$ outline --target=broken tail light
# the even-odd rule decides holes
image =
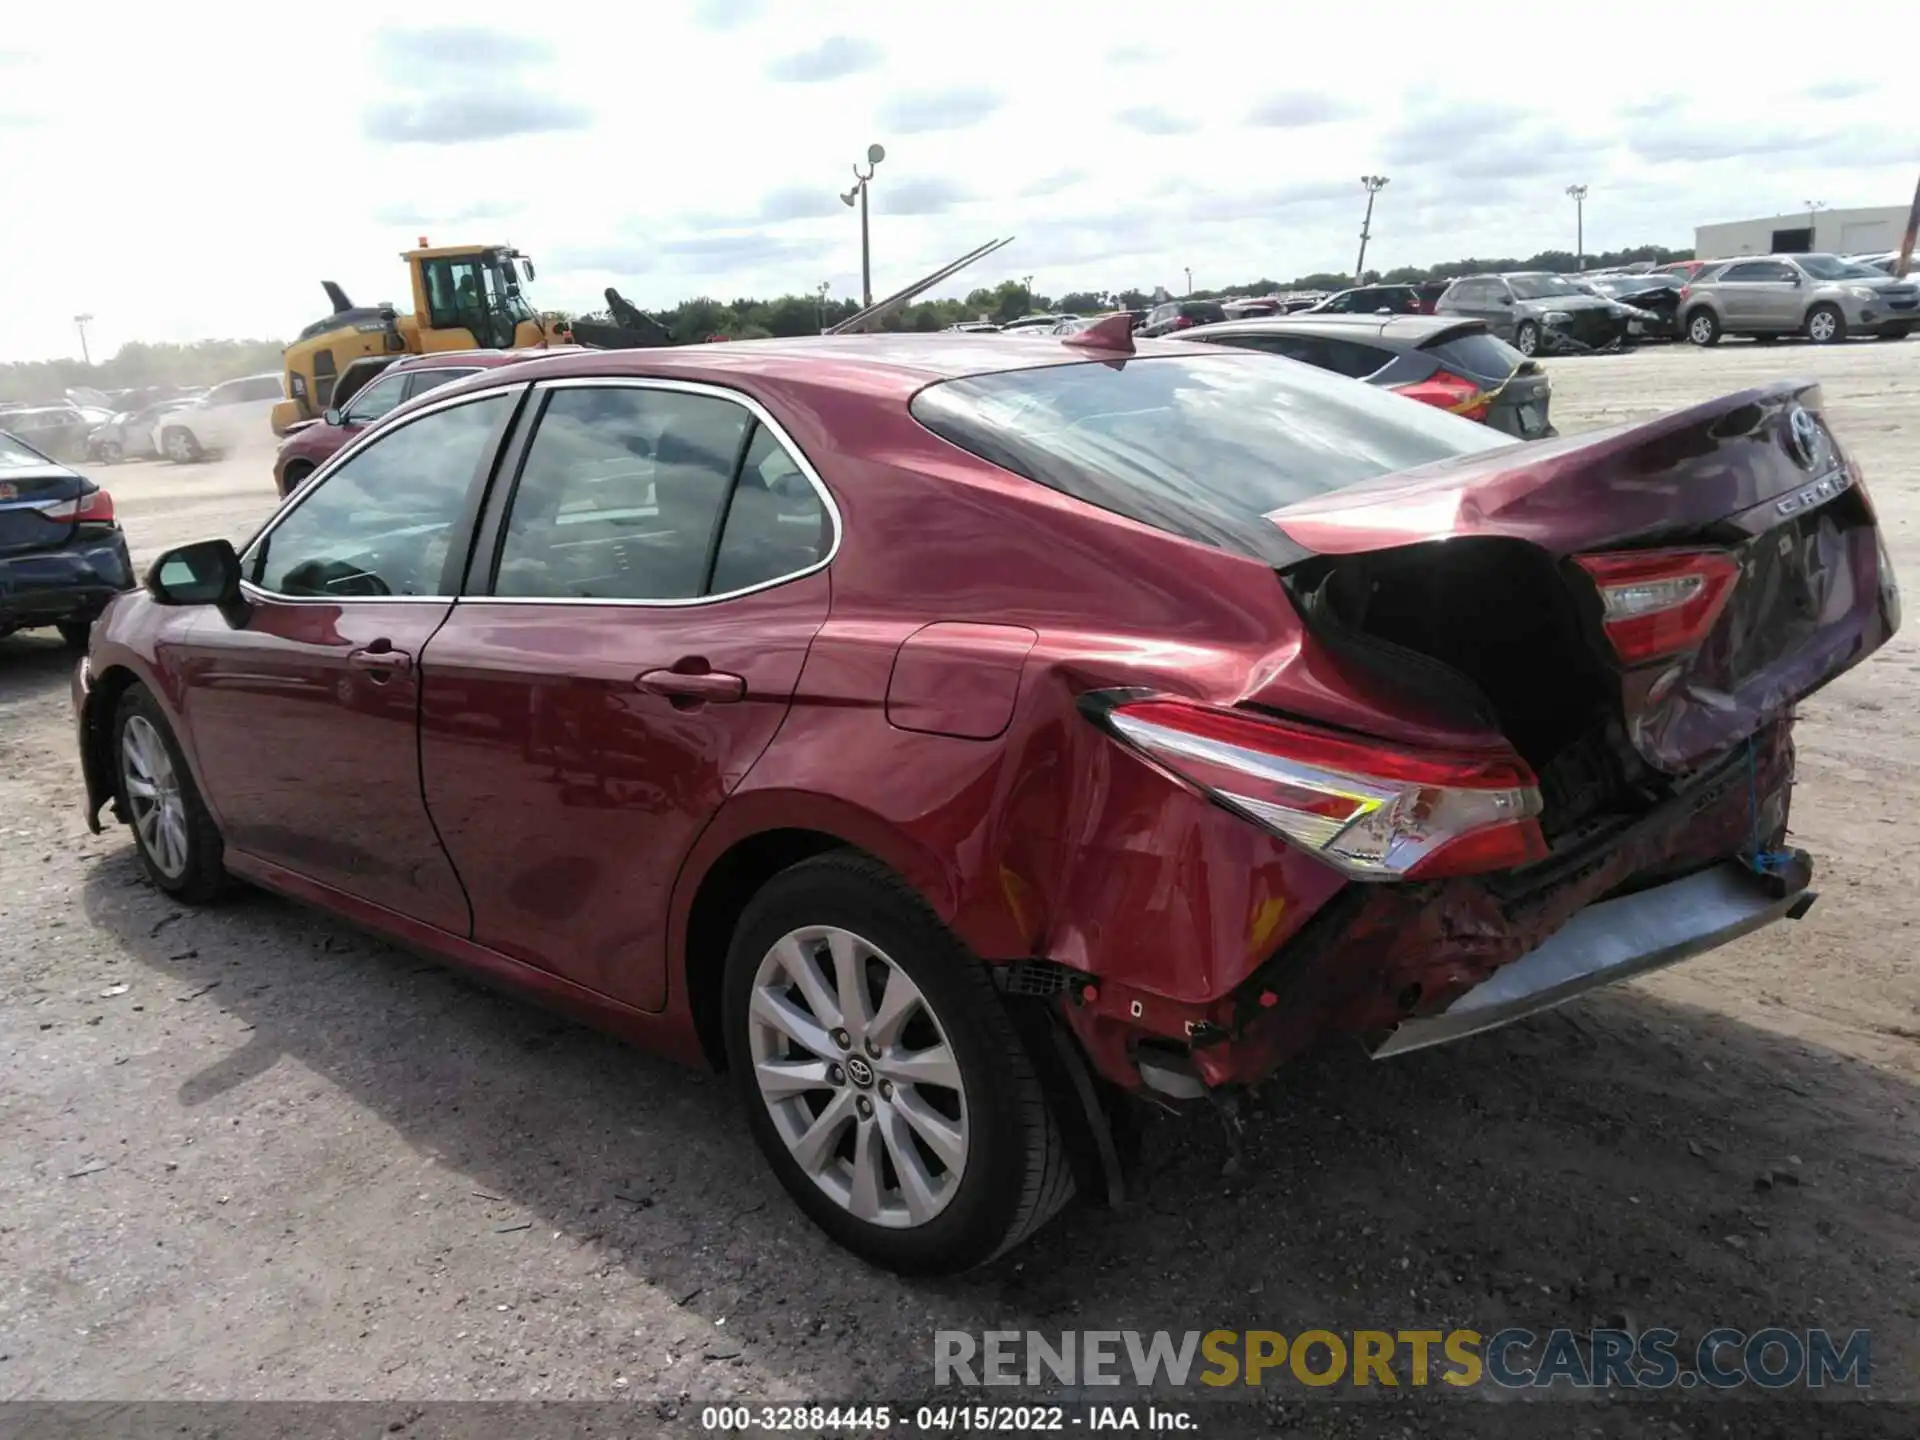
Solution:
[[[104,489],[95,489],[76,498],[41,507],[41,513],[49,520],[62,523],[88,523],[111,524],[115,519],[114,504],[110,493]]]
[[[1484,418],[1494,398],[1493,392],[1484,391],[1476,382],[1444,370],[1438,370],[1432,376],[1417,382],[1391,387],[1396,394],[1478,421]]]
[[[1405,749],[1301,725],[1169,698],[1122,699],[1112,704],[1090,696],[1090,711],[1116,738],[1164,771],[1232,811],[1293,843],[1353,879],[1413,879],[1501,870],[1540,860],[1548,853],[1537,819],[1543,803],[1533,774],[1518,757]]]
[[[1596,583],[1603,606],[1603,626],[1619,660],[1630,665],[1661,658],[1697,647],[1717,621],[1739,575],[1739,563],[1732,555],[1720,550],[1665,550],[1579,556],[1575,560]]]

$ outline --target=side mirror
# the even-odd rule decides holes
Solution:
[[[536,278],[536,271],[533,262],[529,259],[522,257],[521,262],[521,267],[526,281],[533,282]]]
[[[336,407],[330,407],[323,414],[324,423],[330,426],[339,426],[344,422],[341,410]]]
[[[145,588],[157,603],[170,606],[211,605],[218,609],[229,625],[238,628],[250,616],[250,607],[241,593],[239,559],[230,540],[218,539],[192,543],[165,551],[151,564],[145,579]]]

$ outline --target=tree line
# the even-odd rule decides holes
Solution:
[[[106,390],[161,385],[206,385],[230,378],[280,369],[282,341],[257,340],[206,340],[184,345],[130,342],[105,361],[90,366],[76,359],[0,364],[0,400],[57,400],[67,387],[86,386]],[[811,335],[858,312],[858,301],[807,294],[766,299],[697,297],[655,314],[679,342]],[[1006,322],[1030,313],[1068,311],[1082,314],[1151,307],[1157,293],[1139,289],[1073,291],[1057,296],[1034,292],[1010,279],[992,287],[978,287],[963,298],[919,301],[890,314],[880,327],[884,330],[930,332],[964,321]],[[1411,283],[1490,271],[1540,270],[1571,274],[1582,267],[1573,252],[1551,249],[1526,258],[1470,258],[1434,265],[1365,272],[1364,283]],[[1217,289],[1197,290],[1188,298],[1223,299],[1294,290],[1337,290],[1353,284],[1353,276],[1321,272],[1286,281],[1262,278]],[[1692,257],[1692,252],[1648,245],[1585,256],[1586,270],[1645,261],[1660,263]],[[551,318],[608,318],[553,311]]]

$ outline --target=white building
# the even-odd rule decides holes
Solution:
[[[1897,249],[1901,243],[1909,212],[1907,205],[1887,207],[1819,210],[1696,227],[1694,254],[1701,259],[1722,258],[1750,254],[1826,252],[1842,254],[1869,253]]]

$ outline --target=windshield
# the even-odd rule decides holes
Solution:
[[[1517,443],[1489,428],[1310,366],[1251,352],[1071,364],[990,374],[933,384],[912,399],[912,414],[936,434],[996,465],[1056,490],[1167,532],[1278,565],[1299,557],[1266,515],[1283,506],[1397,471]]]
[[[1809,254],[1795,257],[1801,269],[1813,277],[1823,280],[1838,280],[1862,278],[1873,279],[1886,278],[1884,273],[1865,265],[1844,261],[1835,256],[1818,254]]]
[[[1521,300],[1535,300],[1558,296],[1577,296],[1585,293],[1573,284],[1557,276],[1547,275],[1515,275],[1506,277],[1515,295]]]

